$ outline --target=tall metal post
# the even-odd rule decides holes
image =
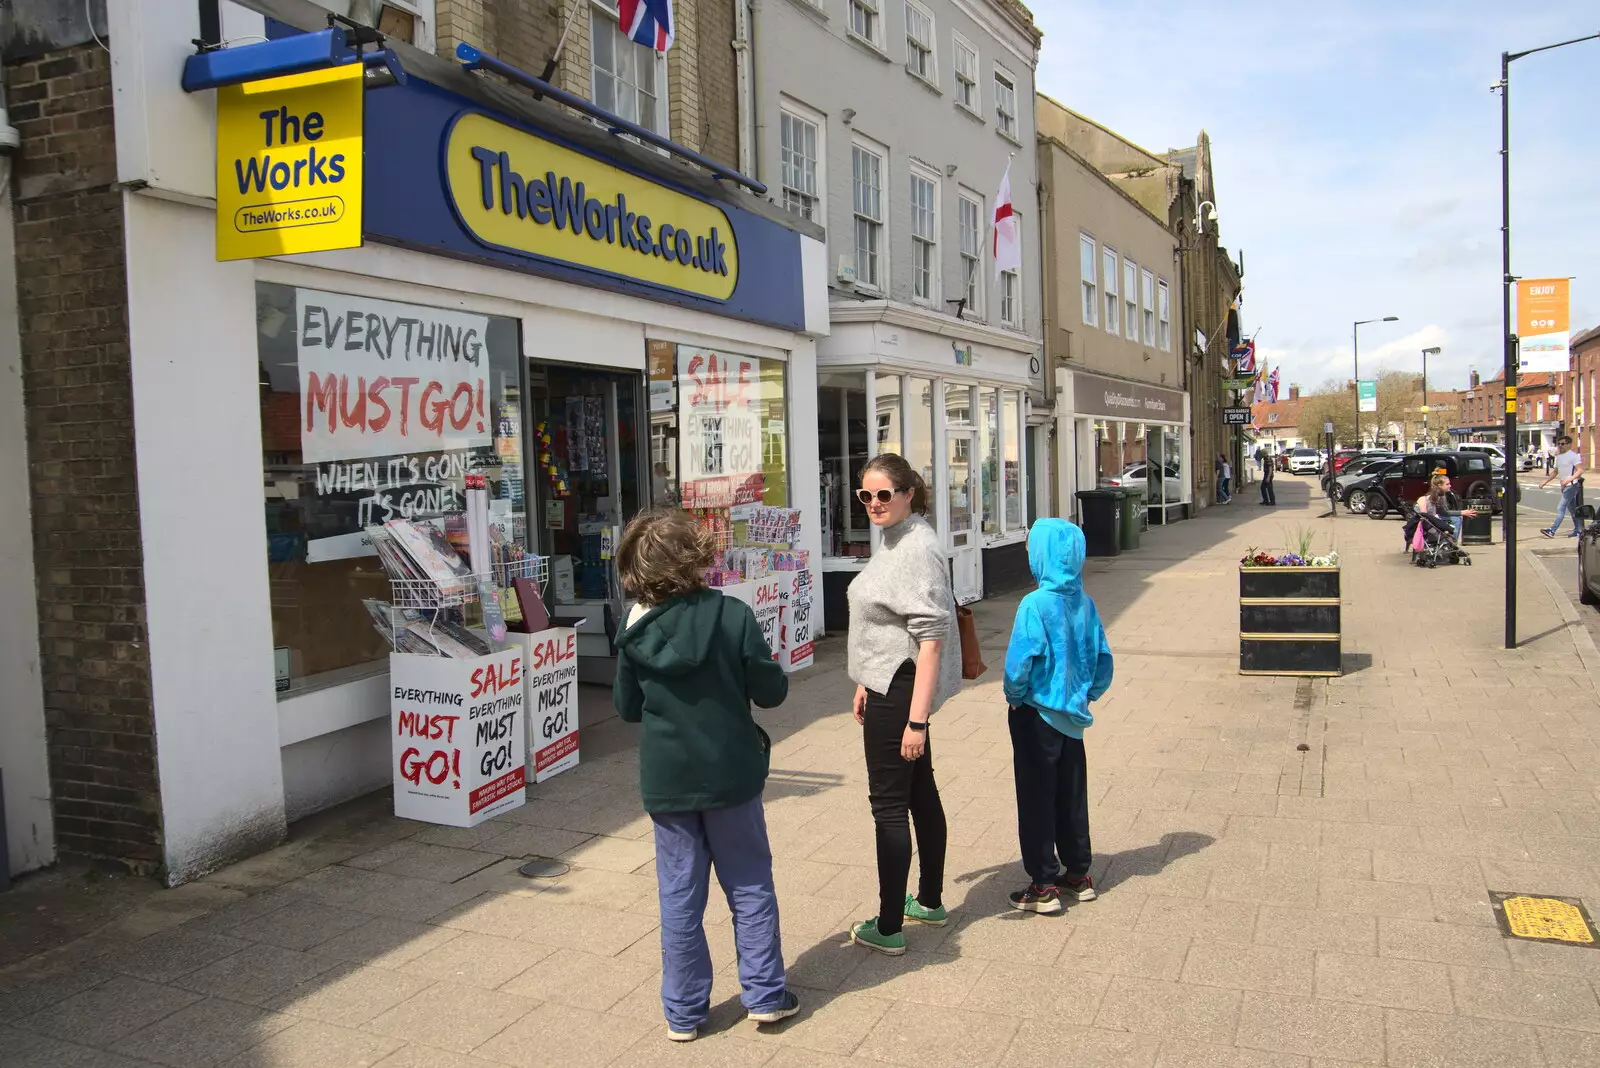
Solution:
[[[1361,323],[1354,323],[1352,329],[1353,365],[1355,392],[1355,429],[1353,447],[1359,449],[1361,444],[1360,421],[1360,393],[1358,328]]]
[[[1502,169],[1503,369],[1505,385],[1505,406],[1503,439],[1508,456],[1507,489],[1503,511],[1503,536],[1505,555],[1504,645],[1507,650],[1516,648],[1517,550],[1517,500],[1519,488],[1512,470],[1516,453],[1516,431],[1517,359],[1511,319],[1511,294],[1513,279],[1511,271],[1509,168],[1509,66],[1512,56],[1503,51],[1501,64],[1502,140],[1501,155]]]

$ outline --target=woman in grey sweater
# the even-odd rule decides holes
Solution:
[[[928,494],[924,481],[901,456],[885,453],[865,465],[858,495],[882,537],[868,564],[849,586],[848,674],[857,684],[853,713],[863,729],[870,802],[875,822],[880,901],[879,915],[853,927],[852,942],[893,956],[905,953],[904,920],[942,927],[947,919],[942,896],[947,827],[934,776],[928,739],[930,715],[960,688],[960,662],[955,607],[945,556],[939,538],[925,518]],[[911,857],[911,821],[914,825],[921,868],[918,894],[906,893]]]

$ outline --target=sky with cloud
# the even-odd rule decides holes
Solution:
[[[1247,334],[1259,330],[1258,350],[1286,381],[1310,387],[1351,374],[1351,321],[1395,315],[1400,321],[1361,327],[1362,378],[1388,368],[1420,368],[1420,349],[1437,345],[1444,351],[1429,360],[1429,387],[1462,388],[1472,367],[1489,377],[1501,367],[1499,96],[1488,88],[1499,77],[1499,55],[1600,32],[1600,4],[1592,0],[1332,0],[1314,7],[1284,0],[1031,0],[1044,36],[1037,78],[1039,89],[1153,151],[1192,145],[1202,127],[1211,136],[1222,241],[1246,266],[1242,321]],[[1600,40],[1520,59],[1512,65],[1512,272],[1525,277],[1572,276],[1574,331],[1600,323],[1600,77]]]

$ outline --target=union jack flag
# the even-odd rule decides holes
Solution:
[[[671,0],[618,0],[618,13],[620,29],[632,40],[663,54],[669,49],[674,39],[674,14]]]
[[[1273,369],[1271,373],[1268,377],[1268,388],[1269,402],[1276,403],[1278,399],[1280,379],[1279,376],[1279,369]]]

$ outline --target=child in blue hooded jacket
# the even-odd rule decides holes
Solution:
[[[1113,657],[1094,601],[1082,591],[1081,572],[1086,553],[1084,536],[1077,526],[1060,518],[1040,518],[1030,528],[1027,545],[1030,566],[1038,587],[1019,603],[1006,658],[1003,690],[1009,706],[1021,854],[1031,884],[1009,896],[1013,907],[1027,912],[1052,913],[1061,911],[1063,896],[1085,902],[1097,896],[1088,874],[1092,858],[1083,731],[1094,722],[1088,705],[1106,692],[1113,678]]]

